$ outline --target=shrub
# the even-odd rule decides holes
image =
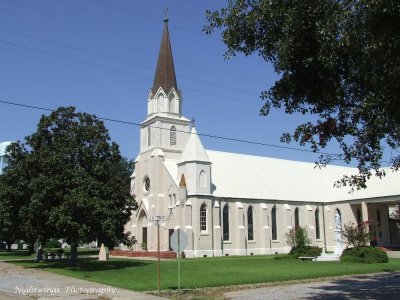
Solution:
[[[290,255],[295,256],[293,257],[297,258],[300,256],[320,256],[322,252],[322,248],[321,248],[314,246],[304,246],[306,247],[296,248],[292,248],[290,252]]]
[[[371,234],[372,234],[369,230],[368,225],[368,221],[364,222],[357,224],[352,223],[346,224],[344,226],[343,236],[347,242],[348,245],[354,247],[359,247],[366,246],[371,240]]]
[[[307,246],[311,243],[309,236],[307,227],[302,227],[300,226],[296,228],[291,228],[288,233],[285,234],[287,244],[289,244],[292,248],[303,248]]]
[[[62,244],[56,239],[50,239],[44,246],[44,248],[61,248]]]
[[[341,256],[341,261],[351,262],[372,263],[388,263],[388,257],[386,253],[379,248],[368,246],[362,246],[360,247],[348,248],[344,250]]]

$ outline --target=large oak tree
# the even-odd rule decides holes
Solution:
[[[283,108],[286,113],[310,114],[315,116],[315,121],[302,123],[291,133],[284,133],[281,140],[285,142],[296,141],[303,145],[309,144],[316,153],[333,141],[337,140],[342,152],[339,156],[321,155],[319,162],[323,165],[339,158],[350,164],[353,159],[357,162],[359,171],[357,175],[342,178],[337,184],[350,184],[354,187],[365,188],[367,179],[374,173],[381,177],[384,173],[381,168],[383,163],[398,171],[400,164],[399,147],[400,135],[400,2],[396,0],[328,0],[323,1],[289,0],[230,0],[225,8],[213,12],[207,11],[208,24],[205,28],[207,34],[221,28],[223,39],[228,49],[225,56],[230,57],[238,53],[249,55],[256,53],[272,64],[275,70],[280,76],[273,86],[260,94],[265,103],[261,110],[261,115],[268,115],[271,108]],[[383,162],[383,154],[385,150],[394,152],[389,161]]]
[[[104,123],[93,115],[76,112],[73,107],[62,107],[53,112],[48,116],[41,116],[36,132],[25,138],[27,150],[23,153],[24,158],[14,165],[12,164],[19,152],[11,150],[9,155],[11,164],[6,176],[14,176],[15,172],[25,181],[30,200],[21,207],[20,215],[25,231],[29,228],[36,233],[42,243],[50,237],[63,238],[71,245],[71,262],[75,265],[78,245],[96,240],[109,246],[113,246],[115,242],[124,238],[124,226],[130,218],[131,210],[135,208],[136,204],[129,191],[129,177],[131,170],[129,163],[121,157],[118,145],[111,141]],[[13,149],[20,149],[25,147],[21,146]]]

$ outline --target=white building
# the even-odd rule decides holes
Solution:
[[[140,151],[135,162],[135,171],[132,175],[131,190],[135,195],[139,206],[126,226],[126,231],[131,231],[138,241],[135,250],[140,250],[141,243],[146,243],[149,251],[157,250],[157,233],[155,224],[149,218],[153,216],[166,216],[167,220],[160,228],[161,251],[170,250],[170,236],[178,227],[188,235],[188,245],[185,251],[187,257],[265,254],[287,252],[291,250],[285,241],[285,234],[291,227],[299,225],[308,227],[313,244],[331,251],[341,249],[340,235],[344,223],[370,220],[370,230],[376,234],[378,246],[400,245],[398,230],[389,219],[389,207],[400,203],[400,173],[389,173],[383,180],[372,178],[368,183],[368,189],[349,194],[347,189],[335,189],[332,184],[344,175],[354,173],[357,169],[334,166],[318,169],[311,163],[205,150],[200,139],[190,121],[182,115],[183,100],[177,85],[168,30],[168,24],[166,19],[163,33],[154,82],[148,97],[148,115],[141,124]]]
[[[7,146],[8,146],[13,142],[1,142],[0,145],[0,175],[4,173],[4,170],[5,168],[8,164],[8,160],[6,156],[6,150]]]

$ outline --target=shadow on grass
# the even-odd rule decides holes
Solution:
[[[16,256],[31,256],[32,254],[25,250],[13,250],[9,252],[9,251],[4,250],[0,250],[0,259],[1,257]]]
[[[150,264],[150,263],[142,261],[132,260],[118,260],[100,261],[94,258],[82,258],[78,260],[77,266],[70,266],[67,260],[51,262],[36,263],[24,264],[24,267],[42,269],[63,269],[82,272],[89,271],[87,272],[94,271],[113,270],[117,270],[129,268],[138,268],[146,266]]]

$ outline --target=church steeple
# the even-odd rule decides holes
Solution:
[[[168,19],[166,16],[164,19],[164,27],[159,53],[154,81],[153,86],[151,90],[153,95],[155,95],[160,87],[163,89],[166,94],[169,94],[173,87],[178,94],[178,91],[175,73],[172,53],[170,40],[168,28]]]
[[[156,149],[161,149],[167,158],[171,158],[178,159],[185,146],[190,130],[190,121],[182,116],[182,95],[178,90],[177,85],[172,53],[168,27],[168,19],[164,17],[164,26],[153,85],[149,92],[147,103],[148,111],[146,120],[141,123],[141,153]]]

